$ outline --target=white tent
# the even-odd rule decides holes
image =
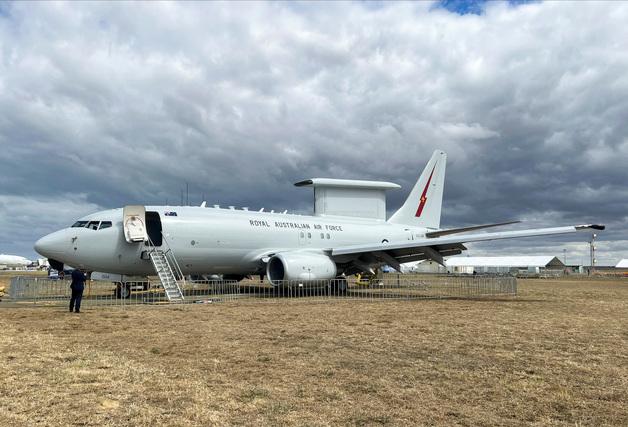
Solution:
[[[550,265],[563,266],[565,265],[554,256],[510,256],[488,257],[457,257],[449,258],[446,263],[449,266],[472,266],[495,267],[545,267]]]
[[[618,262],[618,264],[614,267],[619,268],[624,268],[628,269],[628,259],[623,259]]]
[[[421,261],[412,262],[401,264],[401,273],[446,273],[446,268],[442,266],[436,262],[431,260],[419,260]]]
[[[507,273],[513,270],[518,270],[522,269],[537,273],[544,269],[562,270],[565,266],[556,256],[510,256],[488,257],[459,257],[449,258],[446,262],[449,271],[457,273],[471,273],[475,272],[482,273]]]

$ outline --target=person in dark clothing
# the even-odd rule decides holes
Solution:
[[[83,293],[85,285],[86,277],[82,271],[75,269],[71,273],[72,281],[70,286],[71,290],[71,296],[69,308],[69,312],[75,311],[75,313],[80,313],[80,307]]]

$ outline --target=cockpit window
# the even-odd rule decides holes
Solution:
[[[112,222],[110,221],[76,221],[72,226],[72,228],[87,228],[93,230],[98,230],[112,227]]]
[[[102,221],[100,224],[99,230],[112,227],[112,222],[110,221]]]

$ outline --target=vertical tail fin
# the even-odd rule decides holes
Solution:
[[[436,229],[440,228],[440,222],[446,163],[446,153],[440,150],[436,150],[429,161],[407,199],[400,209],[394,213],[387,222],[392,223]]]

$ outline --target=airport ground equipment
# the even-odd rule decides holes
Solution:
[[[185,278],[174,255],[165,238],[162,236],[160,243],[165,244],[166,251],[158,248],[150,237],[151,236],[145,235],[149,250],[148,254],[168,299],[171,302],[183,302],[184,296],[178,280],[180,279],[183,285],[185,285]]]
[[[179,301],[183,301],[184,297],[182,292],[167,256],[162,250],[154,250],[150,252],[150,257],[156,272],[165,291],[168,300],[172,302]]]

